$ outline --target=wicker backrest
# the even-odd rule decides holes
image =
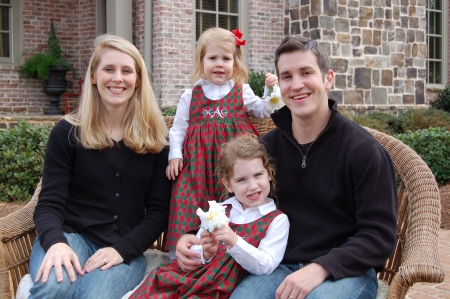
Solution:
[[[409,147],[393,137],[369,128],[366,128],[383,146],[390,154],[397,174],[401,180],[401,184],[399,188],[399,212],[397,230],[397,240],[395,250],[391,257],[385,263],[385,270],[378,277],[387,281],[390,285],[388,298],[404,298],[410,286],[417,282],[423,282],[438,283],[443,281],[445,276],[440,259],[438,249],[438,235],[440,227],[441,207],[439,190],[434,176],[427,165],[418,154]]]
[[[0,219],[0,292],[1,298],[13,298],[19,282],[22,277],[29,272],[29,258],[34,240],[37,235],[33,219],[33,214],[41,187],[41,182],[39,182],[34,194],[28,204],[19,210],[8,215]]]
[[[433,283],[442,282],[444,278],[444,273],[438,253],[438,233],[440,225],[440,200],[439,191],[434,177],[430,170],[423,160],[410,148],[397,139],[372,129],[366,128],[388,151],[393,161],[397,174],[401,179],[401,184],[399,188],[399,201],[398,236],[395,251],[385,264],[386,270],[379,274],[379,278],[387,281],[390,285],[388,298],[404,298],[408,289],[416,282],[428,282]],[[13,298],[21,277],[29,272],[28,263],[32,245],[36,234],[32,217],[40,189],[40,182],[31,200],[24,208],[5,217],[0,219],[0,290],[1,298]],[[260,134],[263,135],[275,127],[271,119],[252,119],[253,124]],[[165,117],[166,125],[170,128],[173,123],[173,117]],[[162,237],[160,237],[153,248],[160,249]]]

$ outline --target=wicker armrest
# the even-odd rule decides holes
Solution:
[[[438,236],[440,225],[440,194],[435,178],[430,169],[418,154],[402,142],[390,136],[372,129],[366,128],[386,149],[390,154],[398,176],[400,176],[406,193],[398,199],[404,202],[399,205],[399,213],[398,228],[399,240],[396,250],[390,260],[399,259],[392,264],[398,264],[398,272],[394,275],[389,287],[388,298],[404,298],[410,286],[417,282],[439,283],[443,281],[445,276],[438,252]],[[406,234],[405,239],[401,237]]]
[[[38,185],[32,198],[28,204],[19,210],[0,219],[0,294],[2,294],[2,298],[14,298],[16,288],[23,275],[29,273],[28,263],[32,245],[36,236],[35,226],[33,220],[33,214],[41,187],[41,181]]]

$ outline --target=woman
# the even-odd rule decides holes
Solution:
[[[167,140],[167,129],[154,97],[144,62],[138,50],[129,42],[114,35],[104,35],[96,38],[93,54],[85,77],[83,94],[79,111],[66,116],[52,129],[46,151],[42,188],[34,215],[38,236],[33,247],[30,260],[30,273],[35,284],[30,290],[31,298],[119,298],[138,284],[143,277],[146,263],[143,253],[157,238],[166,227],[168,218],[171,184],[165,175],[168,159]]]

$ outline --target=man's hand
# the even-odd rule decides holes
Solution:
[[[84,275],[84,271],[82,269],[77,256],[73,250],[65,243],[56,243],[49,248],[45,256],[39,269],[38,270],[35,282],[38,282],[42,277],[42,283],[46,283],[48,281],[48,277],[52,267],[55,267],[55,272],[56,278],[58,282],[63,282],[63,272],[62,265],[66,268],[70,281],[73,282],[76,280],[76,276],[74,270],[80,275]]]
[[[212,234],[206,230],[202,231],[201,235],[200,235],[202,248],[203,250],[203,256],[205,260],[209,260],[210,259],[216,254],[218,247],[219,241],[215,239],[213,234]]]
[[[315,263],[311,263],[303,268],[287,276],[284,280],[280,285],[276,291],[276,299],[293,299],[291,298],[303,299],[314,289],[322,283],[330,274],[328,271],[319,264]]]
[[[190,271],[196,268],[201,265],[201,262],[192,259],[189,257],[200,259],[200,257],[198,253],[189,249],[193,245],[200,245],[201,241],[195,235],[186,234],[181,237],[178,241],[176,247],[176,254],[177,262],[180,268],[185,272]]]
[[[114,266],[123,262],[123,258],[114,248],[110,247],[106,247],[98,250],[87,260],[83,268],[86,272],[90,272],[98,268],[102,270],[106,270]]]
[[[176,158],[171,160],[170,160],[166,169],[166,176],[171,180],[175,180],[175,179],[179,174],[181,171],[183,167],[183,159]]]

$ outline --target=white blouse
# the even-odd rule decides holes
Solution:
[[[280,263],[284,255],[286,249],[290,224],[288,218],[284,213],[275,217],[266,232],[266,234],[259,244],[258,248],[248,243],[238,235],[238,242],[231,248],[227,246],[227,252],[246,270],[254,275],[271,274]],[[242,206],[235,196],[222,203],[224,204],[231,204],[232,208],[230,212],[230,222],[237,224],[243,224],[252,222],[266,215],[277,208],[272,199],[267,198],[267,203],[258,207],[251,207],[243,210]],[[196,251],[201,257],[200,261],[204,264],[208,262],[204,260],[202,246],[200,245],[193,245],[190,249]],[[200,229],[197,235],[198,239],[203,229]]]
[[[183,145],[186,133],[189,123],[189,109],[192,96],[192,89],[186,89],[180,98],[172,127],[169,132],[170,150],[168,159],[171,160],[175,158],[183,159]],[[255,95],[253,91],[248,84],[244,84],[242,89],[244,108],[249,114],[257,118],[262,118],[269,117],[273,110],[267,109],[265,103],[259,97]],[[209,99],[216,101],[221,99],[226,96],[235,85],[234,81],[230,80],[221,85],[217,85],[205,79],[199,79],[193,86],[201,86],[206,97]],[[268,93],[267,86],[264,89],[264,97],[266,97]]]

